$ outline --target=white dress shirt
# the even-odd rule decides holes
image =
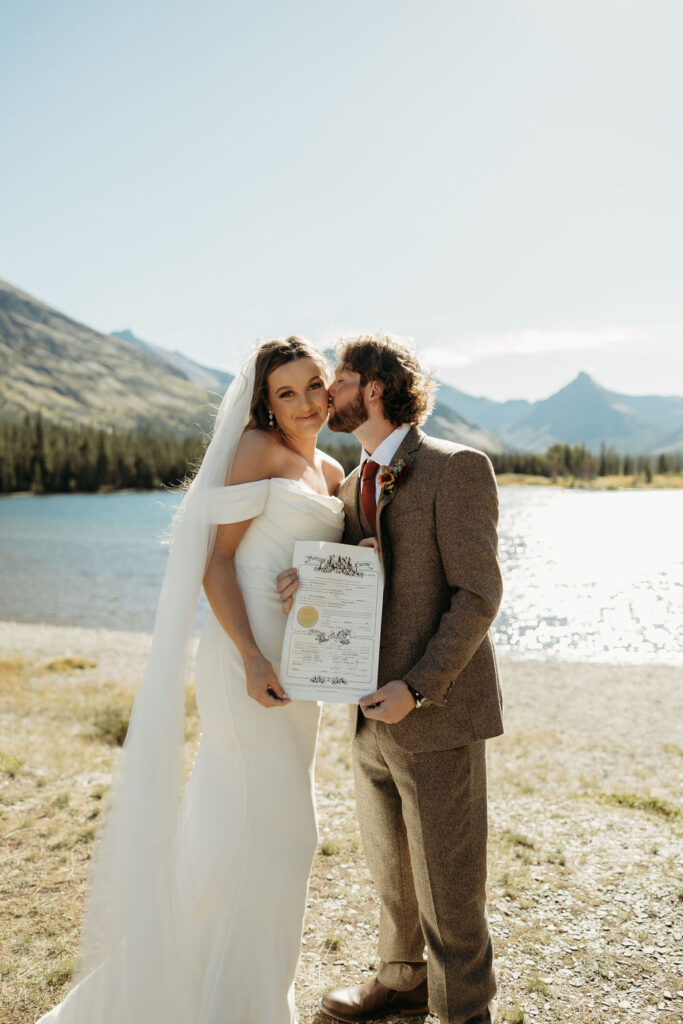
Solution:
[[[362,468],[365,462],[370,458],[380,466],[390,466],[393,458],[410,429],[410,424],[404,424],[398,427],[381,442],[371,455],[362,449],[360,461],[361,473],[361,481],[362,479]],[[375,483],[375,497],[377,503],[379,501],[380,489],[380,485],[376,476]]]

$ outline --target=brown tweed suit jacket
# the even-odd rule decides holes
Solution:
[[[491,463],[482,452],[427,436],[418,427],[409,430],[393,460],[404,459],[409,466],[391,494],[380,494],[377,512],[377,529],[385,571],[385,583],[378,686],[396,679],[403,679],[432,702],[408,714],[402,721],[388,727],[399,745],[410,752],[450,749],[502,734],[502,702],[495,654],[488,630],[496,615],[502,595],[502,582],[497,557],[497,489]],[[355,469],[341,484],[337,493],[344,503],[346,519],[344,543],[355,544],[372,533],[360,503],[359,470]],[[361,710],[352,705],[350,725],[354,735]]]

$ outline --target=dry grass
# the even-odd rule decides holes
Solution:
[[[671,732],[672,710],[677,698],[675,670],[507,663],[502,668],[507,701],[508,735],[490,744],[490,914],[500,986],[500,1020],[555,1024],[611,1024],[641,1020],[670,1024],[681,1019],[680,947],[683,936],[683,884],[677,874],[681,827],[678,812],[682,744]],[[132,696],[127,681],[103,682],[103,667],[76,666],[81,654],[54,654],[75,663],[62,673],[47,670],[48,658],[33,661],[16,654],[0,662],[0,986],[0,1024],[30,1024],[65,994],[73,967],[89,853],[104,794],[119,751],[117,733],[96,725],[104,719],[125,723]],[[319,994],[329,986],[373,975],[378,905],[362,855],[356,826],[344,708],[325,707],[317,763],[321,842],[311,878],[297,988],[300,1024],[329,1024],[318,1008]],[[200,727],[192,692],[188,695],[186,759],[190,767]]]
[[[503,473],[497,476],[498,486],[514,485],[521,486],[556,486],[564,488],[602,490],[637,489],[683,489],[683,474],[661,474],[653,473],[649,482],[644,473],[624,475],[622,474],[599,477],[589,480],[571,476],[551,478],[530,474]]]
[[[69,657],[62,657],[49,661],[45,666],[46,671],[68,674],[75,671],[96,668],[98,663],[87,658],[67,656]]]

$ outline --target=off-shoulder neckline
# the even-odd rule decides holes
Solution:
[[[309,495],[322,501],[330,500],[343,506],[343,501],[334,495],[324,495],[298,480],[292,478],[282,477],[271,477],[253,481],[249,481],[239,484],[224,485],[218,488],[220,490],[233,490],[245,487],[253,487],[260,484],[268,485],[272,483],[276,482],[292,486]]]

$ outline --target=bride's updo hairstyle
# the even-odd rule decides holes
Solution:
[[[291,336],[283,340],[278,339],[264,343],[258,349],[256,359],[254,385],[250,410],[250,416],[245,431],[256,429],[267,431],[272,428],[269,421],[268,388],[268,380],[271,373],[281,366],[298,359],[309,358],[316,364],[323,379],[328,384],[331,376],[329,367],[322,353],[300,336]]]

